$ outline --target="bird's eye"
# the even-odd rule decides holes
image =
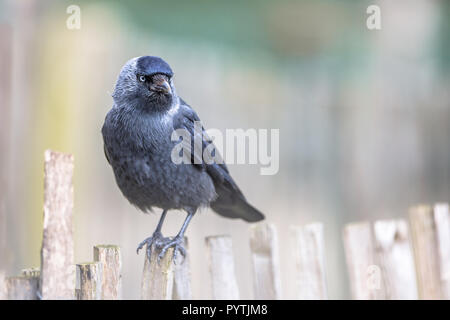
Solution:
[[[139,81],[144,82],[146,81],[146,77],[142,75],[140,76],[139,77]]]

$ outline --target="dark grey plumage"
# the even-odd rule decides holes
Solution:
[[[168,247],[173,246],[182,251],[182,237],[189,221],[199,207],[209,206],[219,214],[229,218],[240,218],[250,222],[260,221],[265,217],[247,202],[244,196],[230,175],[225,164],[174,164],[171,159],[171,152],[178,142],[170,140],[174,129],[185,129],[194,135],[194,122],[200,120],[194,110],[177,95],[172,79],[173,73],[169,65],[159,57],[144,56],[132,59],[125,64],[119,75],[113,95],[114,105],[107,115],[102,130],[105,154],[113,169],[116,181],[124,196],[133,204],[145,212],[157,207],[164,210],[160,223],[153,236],[147,239],[140,246],[147,244],[147,249],[151,251],[151,245],[155,244],[162,249],[162,255]],[[179,234],[173,239],[163,238],[160,231],[166,212],[172,209],[182,209],[188,213],[188,218]],[[203,147],[210,143],[203,138]]]

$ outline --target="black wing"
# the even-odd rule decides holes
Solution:
[[[200,159],[196,159],[197,155],[191,152],[191,161],[197,169],[206,171],[212,179],[218,196],[210,205],[212,209],[221,215],[230,218],[241,218],[249,222],[256,222],[264,219],[264,215],[248,203],[243,194],[229,173],[227,166],[223,163],[216,163],[208,164]],[[196,121],[201,122],[195,111],[180,98],[180,106],[178,112],[174,115],[173,122],[174,129],[186,129],[192,137],[190,145],[190,150],[194,150],[194,135],[199,133],[194,130]],[[212,143],[202,126],[201,140],[197,137],[201,144],[201,155],[206,147]],[[214,152],[218,152],[216,149]]]

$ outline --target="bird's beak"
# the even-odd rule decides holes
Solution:
[[[166,94],[171,94],[172,91],[171,90],[170,84],[166,80],[162,79],[158,81],[155,84],[150,87],[151,90],[159,92]]]

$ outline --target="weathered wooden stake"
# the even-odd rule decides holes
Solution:
[[[5,275],[3,271],[0,271],[0,300],[6,300],[7,298],[7,287]]]
[[[439,258],[441,286],[441,298],[443,299],[450,300],[450,219],[449,204],[436,204],[434,207],[434,216],[437,233],[438,246]]]
[[[158,258],[159,250],[153,248],[151,256],[150,258],[146,253],[141,288],[141,295],[143,300],[171,300],[173,292],[174,273],[173,252],[173,248],[168,249],[163,258],[158,263]]]
[[[281,283],[279,262],[277,233],[274,225],[265,223],[261,223],[250,226],[250,246],[252,258],[253,270],[253,286],[255,299],[266,299],[273,300],[281,298]]]
[[[176,263],[174,267],[174,279],[173,292],[172,299],[177,300],[188,300],[192,299],[191,280],[190,269],[189,254],[188,253],[184,259],[181,255],[178,255]],[[186,236],[184,239],[186,252],[188,250],[188,240]]]
[[[370,223],[366,222],[356,223],[347,225],[344,229],[343,237],[345,253],[352,295],[353,299],[363,300],[374,299],[383,299],[384,292],[382,284],[381,268],[377,265],[376,260],[372,232]]]
[[[10,300],[38,300],[38,294],[39,278],[37,277],[21,275],[22,276],[10,277],[6,279],[7,287],[7,298]]]
[[[374,225],[374,235],[375,245],[382,273],[382,277],[385,291],[384,293],[385,299],[417,299],[418,295],[413,254],[411,249],[407,222],[403,220],[386,220],[382,221],[376,221]]]
[[[90,262],[86,263],[76,264],[77,287],[76,290],[76,295],[78,300],[101,300],[102,296],[102,272],[103,268],[101,262]]]
[[[212,298],[216,300],[226,299],[228,300],[239,299],[239,291],[235,275],[233,254],[232,251],[232,239],[228,236],[213,236],[205,238],[208,251],[208,253],[212,283]]]
[[[410,209],[409,213],[414,252],[419,294],[419,299],[441,299],[441,286],[440,271],[439,254],[437,240],[437,232],[432,207],[425,205],[420,205]]]
[[[320,223],[314,223],[300,227],[292,227],[291,231],[294,244],[294,253],[296,265],[297,279],[297,298],[302,300],[309,299],[328,299],[327,292],[325,269],[324,247],[323,230],[323,225]]]
[[[41,253],[41,272],[40,287],[42,299],[74,299],[75,276],[73,244],[72,218],[73,200],[73,189],[72,180],[74,164],[72,155],[64,154],[47,150],[45,154],[44,208],[43,237]]]
[[[101,262],[102,268],[102,300],[120,300],[122,297],[122,265],[120,247],[115,245],[98,245],[94,247],[94,261]]]

